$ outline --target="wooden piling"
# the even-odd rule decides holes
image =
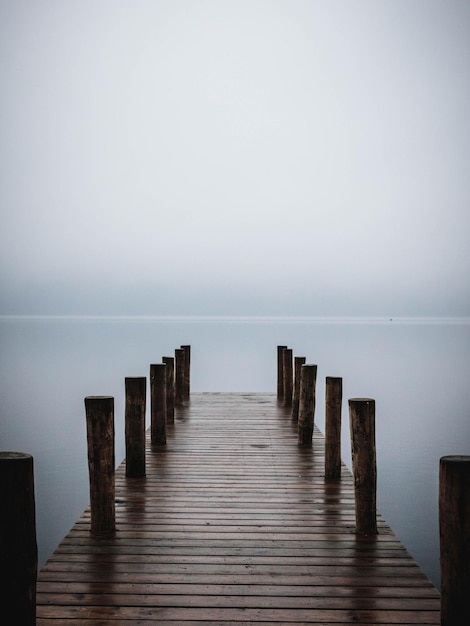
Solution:
[[[180,348],[175,350],[175,406],[181,406],[184,404],[185,390],[184,376],[185,372],[185,353],[184,349]]]
[[[292,408],[292,417],[293,421],[298,421],[299,410],[300,400],[300,385],[301,369],[302,365],[306,363],[306,357],[296,356],[294,359],[294,383],[293,387]]]
[[[113,534],[115,530],[115,463],[114,422],[114,398],[110,396],[90,396],[85,398],[87,433],[88,459],[90,490],[91,533],[97,535]]]
[[[191,345],[181,345],[180,348],[184,350],[184,392],[183,396],[185,401],[189,401],[190,397],[190,374],[191,352]]]
[[[376,487],[377,480],[375,434],[375,400],[368,398],[354,398],[349,400],[350,425],[353,477],[354,475],[355,501],[356,534],[369,535],[377,534],[376,507]]]
[[[167,366],[166,372],[167,390],[166,394],[167,410],[167,424],[173,424],[174,422],[175,391],[175,372],[174,357],[166,356],[162,358],[162,362]]]
[[[293,387],[293,353],[292,349],[287,348],[283,350],[283,383],[284,395],[283,400],[284,406],[288,407],[292,407]]]
[[[167,409],[166,386],[166,365],[163,363],[150,365],[150,389],[151,419],[150,432],[151,430],[151,445],[166,445],[166,439]]]
[[[301,368],[300,388],[299,397],[298,437],[298,443],[302,445],[311,445],[312,441],[314,426],[314,419],[316,399],[316,387],[317,365],[311,364],[303,364]]]
[[[445,456],[440,459],[439,478],[439,517],[440,539],[441,591],[441,626],[467,626],[470,622],[470,456]]]
[[[125,377],[125,435],[126,457],[126,477],[137,477],[144,476],[146,471],[145,464],[145,432],[146,426],[145,422],[146,408],[146,377]]]
[[[342,378],[338,377],[326,377],[325,417],[325,479],[338,479],[341,475],[341,421],[342,399]]]
[[[283,369],[283,351],[288,347],[280,344],[277,348],[277,397],[279,401],[283,401],[284,397],[284,383],[283,376],[284,378]]]
[[[37,553],[33,459],[31,455],[19,452],[0,452],[0,554],[2,574],[0,588],[0,597],[1,611],[7,623],[34,626],[36,622],[36,588],[38,559]]]

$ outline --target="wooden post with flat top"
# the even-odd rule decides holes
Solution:
[[[302,445],[312,445],[313,432],[314,428],[314,419],[316,399],[316,387],[317,365],[311,364],[305,364],[301,366],[301,373],[299,399],[298,437],[298,443]]]
[[[37,551],[33,459],[31,455],[19,452],[7,452],[0,452],[0,554],[2,574],[0,589],[1,610],[6,623],[28,626],[36,626],[36,593],[38,556]]]
[[[467,626],[470,622],[470,456],[461,456],[455,455],[441,457],[439,471],[439,518],[440,540],[441,588],[441,626]]]
[[[338,479],[341,475],[341,422],[342,400],[342,378],[338,377],[326,377],[325,417],[325,479]]]
[[[163,362],[159,364],[152,364],[150,367],[150,393],[151,415],[151,424],[150,428],[151,434],[151,445],[166,445],[167,406],[166,393],[166,366]]]
[[[125,435],[126,457],[126,477],[139,477],[144,476],[146,472],[145,443],[145,437],[146,393],[146,377],[125,377]]]
[[[90,396],[85,398],[87,432],[88,458],[90,489],[91,533],[95,535],[105,535],[114,533],[115,529],[115,470],[114,415],[114,396]]]
[[[180,346],[184,351],[184,391],[183,396],[185,401],[190,401],[190,382],[191,346],[189,345],[182,345]]]
[[[293,353],[292,349],[287,348],[283,350],[283,389],[284,393],[283,402],[284,406],[288,407],[292,407],[293,389]]]
[[[183,406],[184,402],[185,392],[185,384],[184,380],[185,368],[185,353],[184,349],[180,348],[181,349],[175,349],[175,402],[174,400],[175,407]]]
[[[175,393],[175,372],[174,357],[162,356],[162,362],[165,363],[167,370],[166,369],[167,391],[166,395],[167,409],[167,424],[173,424],[175,420],[174,419]]]
[[[356,534],[369,535],[377,534],[376,507],[377,476],[376,463],[375,426],[375,400],[368,398],[354,398],[349,400],[350,425],[353,475],[354,479],[356,530]]]
[[[277,397],[279,401],[283,401],[284,397],[284,390],[283,369],[283,353],[284,349],[287,349],[287,346],[283,346],[279,345],[277,348]]]
[[[299,410],[300,402],[300,388],[301,368],[306,362],[306,357],[298,356],[294,356],[294,383],[293,387],[292,408],[292,417],[293,421],[298,421]]]

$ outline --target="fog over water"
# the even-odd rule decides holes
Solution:
[[[1,313],[28,314],[283,315],[469,315],[469,227],[470,97],[470,4],[465,0],[139,0],[0,1],[0,132],[0,161],[2,224],[0,239]]]

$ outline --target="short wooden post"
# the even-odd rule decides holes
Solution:
[[[288,407],[292,407],[293,385],[293,353],[292,349],[287,348],[283,350],[283,377],[284,399],[284,406]]]
[[[175,391],[175,372],[174,374],[175,366],[174,364],[175,358],[166,356],[161,359],[165,364],[167,368],[166,370],[167,392],[166,391],[167,413],[167,424],[173,424],[174,422]]]
[[[300,385],[301,369],[302,365],[306,363],[306,357],[296,356],[294,359],[294,381],[292,403],[292,417],[293,421],[298,421],[300,398]]]
[[[166,366],[163,362],[159,364],[152,364],[150,367],[150,383],[151,395],[150,399],[151,409],[151,424],[150,428],[151,434],[151,445],[166,445],[166,439],[167,410],[166,389]]]
[[[185,395],[184,386],[185,358],[184,349],[180,348],[175,350],[175,406],[182,406],[184,403],[184,393]]]
[[[181,345],[180,348],[184,350],[184,400],[188,401],[190,398],[190,374],[191,352],[191,345]]]
[[[342,378],[338,377],[326,377],[325,417],[325,479],[336,479],[341,477],[341,422],[342,400]]]
[[[31,455],[19,452],[0,452],[0,554],[2,573],[0,589],[0,598],[1,610],[6,623],[34,626],[36,622],[37,553],[34,482],[33,459]]]
[[[353,474],[354,478],[355,500],[356,533],[364,535],[377,534],[376,509],[376,486],[377,480],[375,434],[375,400],[367,398],[354,398],[349,400],[350,426]]]
[[[114,398],[110,396],[90,396],[85,398],[86,419],[87,427],[88,461],[90,489],[91,533],[97,535],[112,534],[115,530],[115,474],[114,411]]]
[[[303,364],[301,368],[300,388],[299,397],[298,437],[298,443],[302,445],[311,445],[313,436],[315,407],[316,401],[316,387],[317,365],[311,364]]]
[[[146,472],[145,443],[145,435],[146,395],[146,377],[125,377],[125,435],[126,457],[126,477],[139,477],[144,476]]]
[[[467,626],[470,622],[470,456],[445,456],[440,459],[439,478],[439,516],[440,538],[441,594],[441,626]]]
[[[284,397],[283,362],[283,352],[288,346],[277,346],[277,397],[279,401],[283,401]]]

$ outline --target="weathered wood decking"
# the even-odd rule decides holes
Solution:
[[[313,448],[299,448],[290,412],[278,405],[275,394],[192,394],[190,404],[177,411],[175,425],[169,429],[166,446],[147,451],[147,477],[126,480],[124,464],[118,469],[116,478],[117,532],[113,538],[93,538],[89,532],[89,510],[81,517],[40,572],[38,582],[38,626],[81,624],[85,626],[111,625],[190,624],[335,624],[440,624],[440,596],[379,515],[379,536],[367,538],[354,535],[354,506],[352,477],[345,467],[340,481],[324,481],[324,443],[322,435],[315,431]]]

